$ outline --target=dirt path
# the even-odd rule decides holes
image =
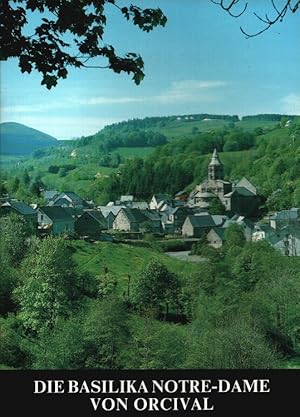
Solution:
[[[205,262],[206,259],[201,257],[202,256],[194,255],[189,255],[190,251],[177,251],[175,252],[165,252],[165,254],[176,259],[184,261],[198,263]]]

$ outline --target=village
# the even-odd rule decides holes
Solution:
[[[33,225],[39,236],[66,234],[74,238],[95,242],[105,240],[131,242],[144,239],[145,235],[150,233],[162,239],[170,239],[179,238],[193,242],[205,237],[208,245],[218,249],[222,247],[226,239],[225,229],[235,224],[239,226],[243,232],[246,241],[254,241],[265,240],[283,255],[288,256],[300,256],[300,208],[292,208],[273,213],[269,213],[257,220],[257,211],[259,207],[260,200],[257,188],[244,177],[240,181],[233,183],[224,180],[224,167],[218,154],[215,149],[208,165],[207,179],[195,187],[192,192],[180,191],[173,196],[162,194],[154,194],[149,202],[137,200],[134,195],[123,195],[116,201],[110,201],[104,206],[97,206],[91,201],[86,201],[72,191],[59,192],[55,190],[42,190],[45,204],[41,206],[20,201],[7,197],[0,200],[0,216],[15,212]],[[222,208],[222,214],[212,214],[211,208],[216,205]]]

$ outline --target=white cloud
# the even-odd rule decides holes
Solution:
[[[209,101],[209,102],[218,100],[218,88],[220,88],[228,85],[228,83],[224,81],[218,80],[183,80],[179,81],[176,81],[172,83],[170,88],[163,93],[157,96],[156,98],[159,102],[166,103],[171,103],[175,101],[188,102],[196,102],[203,101],[201,102]]]
[[[283,112],[289,114],[293,114],[300,115],[300,94],[292,93],[289,94],[282,98],[281,103],[282,101],[282,106]]]
[[[224,81],[218,80],[184,80],[180,81],[176,81],[172,83],[172,89],[175,90],[179,91],[186,90],[192,90],[207,89],[221,87],[228,85],[228,83]]]
[[[68,101],[64,102],[58,101],[54,101],[56,102],[49,102],[37,104],[12,105],[4,106],[0,108],[1,113],[6,113],[14,115],[14,114],[35,113],[39,113],[46,112],[50,110],[63,109],[70,107],[70,103]]]
[[[84,105],[90,105],[121,104],[125,104],[139,102],[144,100],[144,98],[142,97],[105,97],[101,96],[99,97],[93,97],[84,99],[74,100],[73,102],[77,104]]]

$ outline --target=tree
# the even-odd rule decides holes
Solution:
[[[19,368],[23,368],[26,364],[28,360],[26,349],[24,349],[22,336],[21,331],[21,322],[12,315],[5,319],[0,317],[0,364],[3,364],[8,367]]]
[[[85,320],[83,328],[83,335],[85,347],[84,355],[86,368],[102,368],[117,369],[122,367],[123,359],[126,353],[126,345],[130,339],[130,335],[127,321],[128,317],[124,303],[114,296],[105,298],[101,301],[97,300],[91,303],[90,308]]]
[[[32,225],[26,222],[24,218],[14,213],[12,213],[7,216],[1,217],[0,220],[0,226],[1,242],[0,247],[1,253],[3,257],[7,262],[11,266],[15,266],[19,264],[22,260],[26,253],[28,248],[28,237],[32,235],[34,232]]]
[[[198,335],[193,334],[190,338],[186,367],[191,368],[203,368],[238,369],[261,368],[266,369],[275,367],[278,358],[275,352],[269,345],[265,337],[257,326],[240,317],[221,327],[213,327],[200,331]]]
[[[144,318],[136,317],[131,320],[131,331],[133,336],[130,350],[131,354],[131,358],[129,358],[129,367],[135,369],[175,369],[183,367],[186,353],[186,333],[184,327],[164,322],[160,322],[154,319],[148,317]]]
[[[92,297],[97,295],[97,283],[95,279],[89,275],[83,277],[76,272],[74,263],[72,259],[72,249],[69,243],[61,237],[57,238],[49,237],[39,242],[31,252],[22,265],[23,281],[20,286],[16,289],[15,293],[20,309],[20,317],[25,328],[34,334],[38,333],[45,329],[53,329],[59,318],[68,317],[79,305],[85,297]]]
[[[0,270],[0,315],[5,315],[9,312],[15,311],[15,303],[13,299],[13,291],[17,285],[18,281],[18,276],[16,270],[9,265],[7,261],[1,257]]]
[[[270,0],[271,8],[271,15],[267,13],[263,17],[254,11],[253,14],[257,18],[259,22],[263,23],[263,27],[255,32],[250,34],[241,27],[240,28],[241,32],[248,38],[257,36],[268,30],[270,27],[279,22],[282,22],[285,16],[289,13],[295,14],[299,9],[300,4],[300,0],[286,0],[278,6],[275,0]],[[229,13],[229,15],[235,18],[238,18],[244,14],[248,8],[248,3],[243,0],[227,0],[212,0],[210,1],[220,6],[224,10]]]
[[[209,213],[213,215],[221,215],[225,214],[225,208],[220,199],[216,197],[217,198],[213,198],[210,202],[209,209]]]
[[[58,80],[67,77],[69,67],[82,68],[108,68],[119,74],[123,71],[133,75],[133,79],[136,84],[140,83],[144,77],[143,68],[144,64],[140,55],[130,52],[122,56],[118,56],[114,47],[103,43],[103,37],[106,24],[106,8],[110,6],[116,8],[125,19],[131,22],[142,30],[148,32],[160,25],[164,27],[168,19],[159,8],[155,9],[147,8],[143,9],[134,5],[118,7],[117,0],[82,0],[78,1],[60,0],[2,0],[0,9],[1,31],[0,30],[1,41],[0,60],[6,60],[12,57],[18,57],[20,70],[29,73],[34,69],[41,73],[43,78],[41,84],[50,89],[57,84]],[[41,12],[41,23],[35,27],[32,33],[26,33],[27,25],[29,26],[30,12]],[[98,64],[89,65],[89,61],[95,58],[100,58]]]
[[[225,246],[227,251],[236,248],[240,250],[244,245],[246,241],[245,238],[242,226],[239,225],[235,223],[233,223],[225,230],[224,239],[225,237],[226,246]]]
[[[165,315],[167,315],[169,310],[169,304],[173,303],[175,304],[178,296],[179,286],[179,281],[176,275],[168,270],[162,263],[154,259],[146,267],[139,275],[136,282],[133,293],[133,301],[142,311],[153,310],[157,314],[162,310],[162,306],[164,303],[165,311]]]

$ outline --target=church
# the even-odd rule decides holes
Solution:
[[[188,205],[205,209],[209,208],[211,201],[218,197],[228,214],[238,214],[246,216],[250,216],[254,214],[258,207],[259,203],[259,199],[256,187],[248,181],[245,177],[235,183],[224,180],[224,167],[215,148],[208,166],[208,174],[207,179],[200,184],[196,186],[189,196]]]

